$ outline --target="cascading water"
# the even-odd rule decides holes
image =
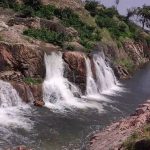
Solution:
[[[109,65],[105,60],[105,56],[103,52],[98,53],[100,54],[95,54],[93,55],[93,59],[95,66],[96,70],[95,68],[96,72],[96,82],[100,93],[104,92],[111,89],[112,88],[117,85],[117,81],[113,71],[111,67]]]
[[[71,89],[73,90],[80,91],[76,88],[78,87],[73,86],[67,79],[63,77],[64,73],[64,63],[62,58],[62,54],[60,52],[56,53],[52,52],[51,55],[47,55],[45,54],[46,75],[46,78],[43,85],[43,89],[44,93],[43,98],[46,104],[46,106],[51,107],[58,108],[58,109],[63,107],[64,102],[74,105],[75,99],[75,98]]]
[[[13,106],[17,106],[21,104],[21,99],[18,95],[16,91],[10,84],[0,80],[0,106],[1,108],[5,108]]]
[[[23,114],[25,113],[25,109],[26,111],[29,107],[29,106],[23,103],[17,92],[10,83],[5,82],[1,80],[0,81],[0,125],[7,126],[12,126],[10,125],[26,128],[30,127],[28,125],[28,120],[25,124]],[[29,113],[29,110],[28,111]]]
[[[91,63],[89,58],[85,58],[86,66],[86,71],[87,69],[86,74],[86,79],[87,77],[86,82],[87,80],[86,87],[86,94],[89,95],[98,95],[98,91],[96,83],[94,79],[93,74],[91,68]]]
[[[45,54],[46,75],[45,82],[44,80],[43,87],[43,98],[45,102],[45,106],[52,109],[57,110],[59,109],[60,110],[64,111],[66,107],[69,109],[70,109],[73,107],[80,108],[91,107],[95,107],[99,109],[98,107],[93,104],[86,102],[83,100],[74,96],[74,93],[77,93],[77,95],[81,95],[80,91],[76,86],[69,82],[67,78],[64,78],[64,63],[62,57],[62,53],[60,52],[57,53],[53,52],[52,51],[51,55],[47,55]]]
[[[117,86],[118,82],[111,67],[109,65],[105,60],[105,56],[103,52],[99,52],[98,54],[93,54],[93,60],[95,68],[96,79],[94,79],[91,67],[91,63],[89,59],[90,58],[85,58],[86,63],[87,77],[87,81],[86,90],[87,96],[92,96],[99,95],[108,91],[112,89],[112,88]]]

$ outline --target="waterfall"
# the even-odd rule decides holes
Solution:
[[[98,93],[98,89],[95,81],[93,75],[91,68],[91,63],[89,58],[85,58],[86,66],[86,79],[87,83],[86,84],[86,94],[89,95],[97,95]]]
[[[96,82],[100,93],[104,92],[111,89],[112,88],[117,85],[117,81],[113,71],[111,67],[109,66],[108,62],[106,62],[104,53],[102,52],[98,53],[100,54],[94,54],[93,59],[95,66],[96,70],[95,68],[96,72]]]
[[[97,53],[99,54],[93,54],[93,60],[95,69],[96,79],[94,79],[91,67],[91,63],[89,59],[90,58],[86,58],[86,63],[87,77],[87,81],[86,90],[87,96],[96,95],[101,94],[108,91],[117,85],[117,80],[112,69],[109,65],[108,62],[106,62],[104,53],[102,52]]]
[[[6,108],[8,107],[21,105],[21,99],[15,89],[14,89],[10,83],[5,82],[1,80],[0,81],[0,107],[2,108]]]
[[[72,105],[76,105],[77,99],[78,98],[75,98],[73,94],[74,92],[78,92],[78,94],[80,94],[79,89],[74,85],[67,80],[67,78],[64,78],[64,63],[62,57],[62,53],[58,52],[59,53],[52,52],[51,55],[47,55],[45,54],[46,75],[45,82],[44,80],[43,87],[43,98],[46,104],[46,106],[50,107],[59,108],[57,109],[64,107],[62,106],[68,104]]]
[[[10,83],[5,82],[1,80],[0,81],[0,125],[3,126],[8,127],[13,125],[13,127],[21,127],[27,129],[27,130],[30,129],[31,125],[29,119],[24,117],[24,113],[25,114],[30,112],[30,107],[22,102],[22,100],[19,96],[17,92]],[[5,130],[3,127],[2,130]],[[1,129],[0,131],[1,133]]]
[[[102,107],[95,104],[91,102],[85,102],[83,99],[75,97],[74,94],[75,92],[77,96],[78,95],[81,95],[81,93],[77,86],[72,83],[68,81],[68,79],[64,77],[64,62],[62,58],[62,53],[60,52],[52,52],[51,55],[47,55],[45,54],[46,75],[43,85],[43,99],[45,103],[45,107],[49,108],[54,111],[65,111],[66,107],[68,111],[68,109],[77,108],[96,108],[100,111],[102,111]]]

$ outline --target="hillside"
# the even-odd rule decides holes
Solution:
[[[120,16],[117,11],[113,7],[108,9],[103,6],[96,4],[93,6],[89,3],[86,4],[85,9],[83,3],[79,0],[68,0],[55,1],[51,0],[47,1],[37,1],[37,3],[27,0],[23,2],[19,1],[20,2],[11,1],[7,1],[1,2],[2,7],[8,7],[16,11],[13,15],[5,15],[12,20],[6,20],[6,24],[9,23],[13,29],[18,31],[15,25],[20,25],[24,25],[24,29],[20,26],[19,32],[22,32],[24,34],[17,33],[21,38],[6,39],[11,41],[18,39],[28,43],[30,40],[25,40],[26,36],[35,38],[43,42],[50,43],[59,46],[63,49],[73,50],[74,51],[79,50],[87,52],[91,52],[94,47],[103,47],[105,53],[109,58],[112,62],[115,67],[115,71],[119,69],[119,76],[122,78],[129,76],[134,70],[136,68],[141,65],[146,61],[149,54],[147,50],[149,47],[150,36],[139,27],[125,18],[124,16]],[[50,40],[48,36],[53,34],[58,37],[55,40],[53,36]],[[5,32],[1,34],[5,40]],[[1,18],[5,18],[2,12]],[[4,14],[8,14],[3,9]],[[18,40],[13,42],[19,42]],[[33,39],[30,38],[31,42]],[[138,49],[140,46],[141,50]],[[43,40],[43,35],[45,37]],[[135,47],[137,48],[135,52]]]

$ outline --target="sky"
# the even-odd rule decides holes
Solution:
[[[127,11],[128,8],[137,7],[139,7],[145,4],[148,5],[150,5],[150,0],[120,0],[120,2],[118,6],[118,11],[119,9],[120,14],[125,15],[126,15]],[[115,5],[115,0],[97,0],[99,1],[103,4],[108,7],[111,7],[114,3]]]

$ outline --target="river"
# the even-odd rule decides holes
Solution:
[[[0,125],[0,150],[18,145],[25,145],[36,150],[79,150],[84,149],[85,144],[90,134],[105,127],[114,121],[133,113],[137,106],[141,103],[150,98],[150,91],[149,93],[150,85],[150,64],[146,64],[143,68],[136,72],[132,79],[121,81],[117,88],[107,93],[99,95],[101,96],[93,99],[91,98],[85,98],[81,99],[82,104],[92,104],[93,107],[77,108],[79,107],[64,107],[64,109],[53,109],[53,107],[48,107],[38,108],[32,105],[22,105],[5,108],[5,104],[3,110],[1,107],[1,112],[0,116],[1,120]],[[9,94],[9,96],[14,95],[14,91],[10,89],[10,85],[3,83],[2,87],[6,87],[9,89],[9,93],[5,91],[1,97],[5,97]],[[18,98],[15,92],[15,99]],[[17,107],[17,109],[14,108]]]

